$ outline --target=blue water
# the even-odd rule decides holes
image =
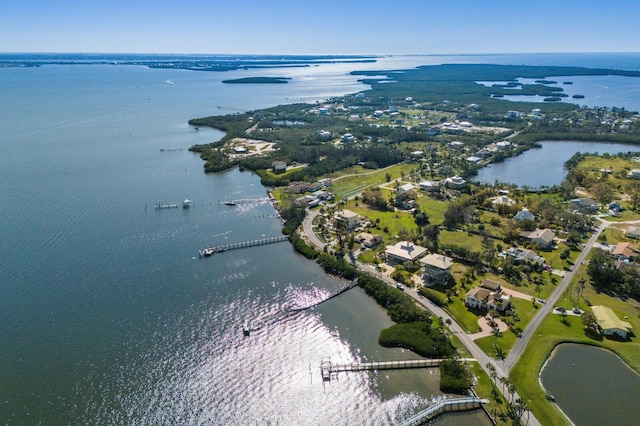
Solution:
[[[318,266],[296,255],[286,242],[197,259],[197,250],[207,245],[278,235],[281,225],[256,175],[236,171],[204,175],[201,160],[186,150],[190,145],[217,140],[222,134],[208,129],[195,130],[186,124],[189,118],[251,110],[285,103],[318,100],[366,89],[347,73],[355,69],[399,69],[444,62],[546,63],[568,61],[562,65],[606,65],[614,59],[598,56],[386,57],[375,64],[329,64],[316,67],[211,73],[115,65],[48,65],[37,68],[0,68],[0,278],[0,422],[12,424],[147,423],[263,424],[379,424],[396,422],[439,395],[433,371],[346,375],[324,386],[319,379],[319,359],[325,355],[341,361],[411,357],[410,353],[378,347],[376,333],[390,321],[359,289],[244,338],[238,329],[246,318],[257,321],[317,301],[345,283],[325,275]],[[221,79],[270,74],[293,78],[288,85],[222,85]],[[194,200],[192,209],[153,210],[155,202],[180,203],[185,197]],[[617,61],[640,70],[640,55],[622,56]],[[219,201],[244,198],[257,200],[231,208]],[[168,153],[160,148],[178,148]]]

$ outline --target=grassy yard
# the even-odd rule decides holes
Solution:
[[[496,359],[498,356],[496,349],[494,345],[497,342],[498,347],[501,348],[505,357],[508,355],[509,351],[515,344],[518,338],[512,331],[506,330],[500,337],[496,337],[492,335],[475,340],[475,342],[480,349],[488,355]]]
[[[467,308],[464,303],[464,291],[460,291],[459,295],[452,298],[452,303],[448,304],[445,308],[453,317],[456,322],[468,333],[472,334],[481,331],[478,325],[478,319],[482,316],[482,312],[476,310],[472,311]]]
[[[482,247],[482,237],[478,235],[472,234],[468,234],[467,232],[458,230],[454,231],[450,231],[445,229],[440,230],[439,238],[440,244],[445,245],[452,245],[461,246],[466,248],[472,251],[481,251]]]
[[[374,170],[368,170],[361,167],[356,167],[341,171],[338,173],[330,175],[333,181],[331,191],[334,195],[337,201],[355,196],[361,194],[364,190],[381,185],[385,183],[387,174],[389,175],[391,180],[399,178],[404,174],[408,175],[415,166],[410,164],[402,163],[384,169]]]
[[[368,219],[377,229],[372,229],[368,232],[382,234],[386,243],[395,243],[394,237],[403,232],[413,232],[417,231],[417,226],[412,215],[407,212],[384,212],[372,209],[360,202],[357,207],[354,202],[350,202],[345,208],[351,210]],[[386,227],[387,232],[383,232]]]

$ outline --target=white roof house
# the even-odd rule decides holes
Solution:
[[[456,189],[463,187],[466,182],[462,177],[458,176],[453,176],[445,179],[445,185],[447,188]]]
[[[402,185],[397,188],[397,194],[403,194],[410,191],[415,189],[415,187],[413,184],[409,183]]]
[[[352,229],[356,227],[360,224],[360,216],[356,213],[347,209],[343,209],[335,212],[335,219],[344,223],[347,229]]]
[[[407,241],[402,241],[391,246],[387,246],[385,252],[387,259],[394,260],[400,262],[412,261],[417,259],[421,257],[427,250],[426,248],[416,245],[414,243]]]
[[[516,201],[510,198],[506,195],[501,195],[491,199],[492,207],[495,208],[498,206],[512,206],[516,204]]]

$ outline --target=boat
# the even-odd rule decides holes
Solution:
[[[242,329],[243,331],[244,336],[250,336],[251,328],[248,322],[249,321],[245,321]]]
[[[224,204],[228,206],[234,206],[236,205],[235,201],[231,200],[232,201],[224,201]]]
[[[205,248],[199,252],[201,258],[202,257],[208,257],[212,256],[215,252],[215,249],[211,247],[207,247]]]
[[[188,209],[190,206],[192,202],[191,200],[187,199],[186,198],[183,202],[183,209]]]

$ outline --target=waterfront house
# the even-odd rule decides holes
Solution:
[[[615,336],[626,339],[631,332],[632,334],[632,326],[628,322],[620,320],[611,308],[604,306],[592,306],[592,312],[596,318],[596,321],[603,331],[603,335]]]
[[[445,187],[449,188],[450,189],[461,189],[466,183],[466,182],[462,177],[458,176],[453,176],[445,179]]]
[[[542,248],[550,248],[554,242],[555,234],[552,230],[548,229],[537,229],[532,232],[522,232],[519,236],[529,239],[533,243],[537,245]]]
[[[402,263],[404,262],[416,260],[426,253],[427,249],[408,241],[402,241],[386,247],[385,254],[387,261]]]
[[[435,285],[447,285],[451,276],[451,270],[453,263],[453,259],[446,256],[433,253],[435,254],[430,254],[424,257],[419,260],[423,268],[423,279],[424,285],[429,287]]]
[[[301,194],[301,193],[317,191],[321,186],[317,183],[312,183],[300,181],[295,181],[288,184],[287,191],[291,193]]]
[[[273,161],[272,164],[272,171],[275,173],[280,173],[286,171],[287,165],[287,163],[283,161]]]

